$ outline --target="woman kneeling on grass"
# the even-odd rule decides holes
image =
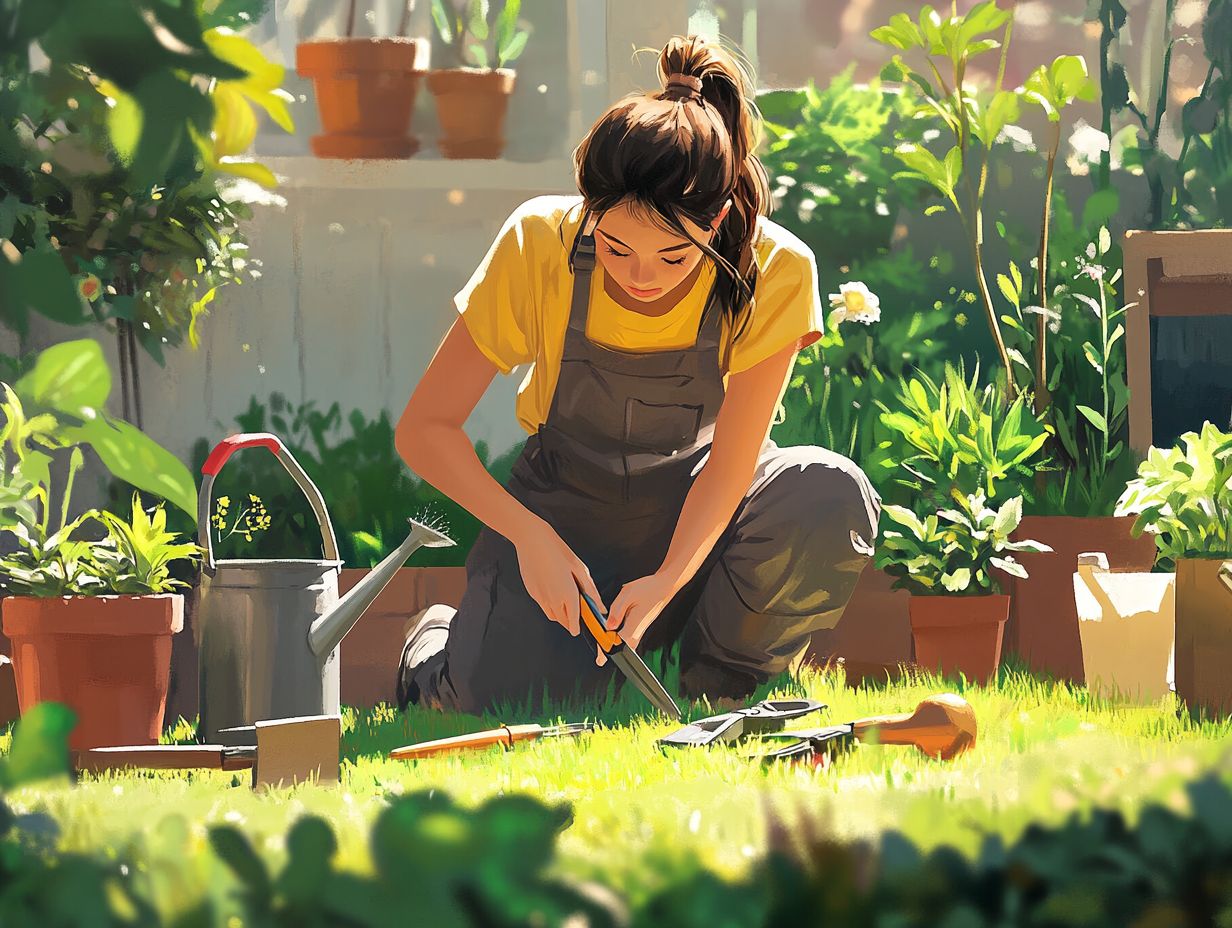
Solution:
[[[680,644],[681,685],[687,696],[743,699],[769,678],[797,666],[814,631],[835,626],[872,549],[881,502],[863,472],[847,458],[817,446],[778,448],[768,434],[798,351],[820,337],[823,328],[814,255],[798,238],[768,219],[767,174],[754,153],[759,129],[748,79],[727,51],[698,37],[673,38],[660,54],[661,91],[629,96],[606,111],[574,152],[579,197],[547,196],[529,200],[510,217],[479,268],[455,300],[459,314],[397,424],[397,449],[414,472],[473,513],[484,525],[466,561],[467,586],[458,610],[431,607],[406,638],[397,683],[400,708],[415,704],[468,712],[602,695],[614,669],[579,632],[580,588],[608,612],[608,624],[635,651]],[[505,489],[482,466],[462,426],[497,372],[533,364],[517,395],[517,417],[529,435]]]

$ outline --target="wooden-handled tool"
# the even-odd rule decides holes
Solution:
[[[264,721],[231,731],[256,743],[235,746],[219,745],[140,745],[101,747],[75,753],[75,765],[78,770],[97,771],[129,768],[162,769],[207,769],[230,770],[252,769],[253,789],[288,785],[311,779],[319,783],[338,783],[340,770],[339,750],[341,734],[340,716],[321,716]]]
[[[505,726],[495,729],[414,744],[394,749],[389,755],[391,759],[414,760],[458,750],[475,749],[499,745],[510,749],[514,743],[548,737],[575,735],[593,730],[595,724],[583,722],[547,727],[534,724]]]
[[[974,712],[967,702],[955,694],[940,694],[925,698],[911,713],[870,717],[845,724],[826,728],[768,734],[764,738],[793,739],[791,744],[764,755],[767,759],[800,758],[828,751],[837,742],[852,739],[860,741],[876,740],[879,744],[913,745],[929,756],[948,760],[973,747],[977,739],[977,724]]]

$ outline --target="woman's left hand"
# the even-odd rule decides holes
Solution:
[[[607,627],[619,633],[626,646],[636,651],[642,638],[649,627],[675,595],[676,587],[669,577],[658,574],[653,574],[624,584],[608,610]],[[596,663],[600,666],[606,663],[606,656],[599,652]]]

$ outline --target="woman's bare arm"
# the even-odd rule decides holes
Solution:
[[[462,427],[499,370],[479,349],[461,317],[457,317],[408,402],[395,430],[395,446],[401,457],[418,476],[465,508],[484,524],[516,544],[524,535],[541,529],[544,521],[517,501],[484,467]]]

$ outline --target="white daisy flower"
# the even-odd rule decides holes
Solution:
[[[845,283],[840,286],[840,292],[829,294],[831,309],[831,317],[836,325],[846,321],[857,322],[868,325],[880,320],[880,309],[879,298],[869,290],[865,283],[857,282]]]

